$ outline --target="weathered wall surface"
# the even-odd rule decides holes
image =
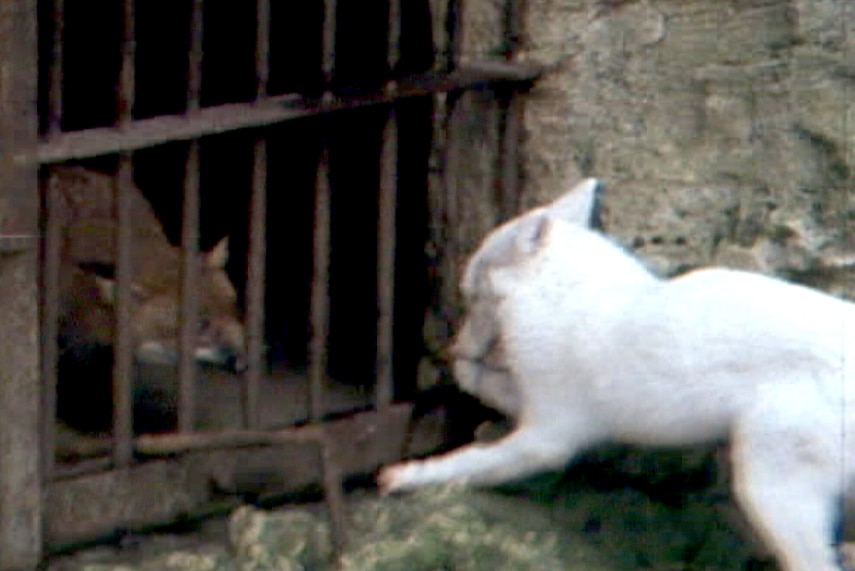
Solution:
[[[527,0],[521,58],[542,63],[550,70],[526,99],[523,205],[553,197],[582,176],[595,175],[608,183],[606,228],[665,273],[701,264],[718,263],[820,280],[820,284],[855,296],[855,283],[845,267],[855,261],[855,8],[846,0]],[[488,55],[500,48],[503,0],[469,1],[463,49],[469,58]],[[491,202],[485,188],[470,184],[466,190],[485,193],[481,202]]]
[[[855,298],[855,6],[848,0],[526,0],[520,59],[539,62],[549,70],[525,98],[520,205],[527,207],[557,195],[583,176],[595,176],[607,182],[604,223],[608,231],[666,275],[699,265],[716,264],[780,275]],[[428,335],[441,345],[456,307],[455,291],[460,265],[485,232],[500,220],[504,205],[498,203],[495,180],[497,103],[484,94],[473,94],[457,102],[449,121],[450,158],[436,170],[442,178],[434,225],[440,288]],[[494,57],[507,44],[502,32],[507,0],[470,0],[464,17],[463,50],[467,58]]]

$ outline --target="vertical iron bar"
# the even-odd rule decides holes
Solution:
[[[197,343],[199,302],[198,298],[199,264],[200,260],[198,255],[200,214],[199,179],[199,142],[193,139],[189,145],[185,168],[185,175],[183,187],[181,244],[182,254],[181,279],[181,303],[180,312],[178,377],[179,381],[178,427],[181,432],[193,431],[195,427],[196,371],[195,351]],[[201,94],[203,44],[204,0],[193,0],[191,9],[186,101],[187,112],[199,110]]]
[[[203,52],[203,27],[204,23],[203,12],[204,4],[203,0],[193,0],[192,7],[190,25],[190,43],[188,67],[187,106],[187,111],[194,111],[198,109],[200,105],[202,76],[201,71]]]
[[[255,55],[256,75],[256,97],[261,98],[267,95],[269,78],[270,22],[270,0],[257,0],[256,9],[257,24],[256,35],[256,51]]]
[[[43,184],[45,213],[44,220],[44,237],[42,261],[42,276],[43,284],[41,304],[42,309],[41,318],[42,327],[41,342],[43,390],[42,439],[42,461],[41,472],[45,482],[50,479],[54,469],[55,451],[56,401],[58,352],[60,273],[61,223],[60,212],[61,202],[57,187],[58,177],[50,177],[46,172]]]
[[[115,464],[120,467],[130,465],[133,455],[133,413],[132,393],[133,371],[133,344],[130,324],[131,282],[131,210],[130,195],[133,183],[132,158],[131,153],[121,153],[116,178],[116,220],[117,234],[116,301],[113,380],[113,456]],[[126,128],[132,121],[132,115],[135,85],[135,35],[134,0],[123,0],[123,32],[121,46],[121,65],[117,95],[118,125]]]
[[[391,403],[393,396],[393,340],[395,277],[397,170],[398,128],[395,108],[391,107],[383,133],[378,214],[377,315],[377,340],[375,406],[382,411]]]
[[[511,88],[501,93],[499,101],[501,108],[500,128],[499,183],[501,198],[500,210],[503,218],[507,219],[515,215],[520,208],[519,199],[519,144],[522,128],[523,101]],[[507,7],[505,30],[508,48],[505,57],[509,62],[516,58],[521,42],[524,0],[509,0]]]
[[[335,68],[336,21],[336,0],[324,0],[324,13],[322,43],[322,63],[325,86],[325,93],[327,93],[331,84]]]
[[[199,281],[200,263],[198,251],[199,237],[199,146],[197,140],[190,142],[186,164],[183,194],[181,247],[182,251],[181,282],[181,316],[179,332],[179,390],[178,425],[180,432],[191,431],[195,428],[195,375],[196,371],[195,350],[197,344],[199,300]]]
[[[315,192],[314,230],[313,243],[313,273],[311,289],[310,311],[311,331],[309,361],[310,366],[309,405],[311,422],[319,422],[324,415],[323,386],[326,374],[329,318],[329,272],[330,250],[330,216],[329,151],[325,147],[321,153],[318,165]]]
[[[247,350],[248,367],[244,381],[244,415],[245,423],[248,428],[258,428],[260,421],[259,409],[260,379],[264,341],[264,301],[266,242],[266,204],[267,150],[266,140],[260,136],[255,142],[252,190],[250,206],[249,245],[246,300]]]
[[[337,448],[333,438],[325,431],[319,446],[325,499],[329,512],[334,560],[338,563],[347,543],[347,523],[345,517],[345,500],[342,485],[342,478],[341,467],[337,461]]]
[[[132,160],[130,153],[122,153],[120,157],[115,189],[116,201],[117,250],[114,358],[113,379],[113,436],[114,444],[113,455],[115,464],[120,467],[129,465],[133,455],[133,420],[132,416],[133,346],[130,320],[131,286],[131,219],[132,215],[130,197],[133,183]]]
[[[376,376],[375,405],[378,410],[383,410],[392,402],[394,390],[393,363],[393,337],[395,281],[397,167],[398,143],[398,127],[395,104],[390,107],[383,133],[380,162],[380,185],[378,201],[377,256],[377,337],[375,371]],[[390,72],[394,75],[396,65],[400,57],[400,46],[401,18],[399,0],[390,0],[388,29],[387,58]],[[396,86],[391,80],[386,86],[386,91],[394,93]]]
[[[459,65],[462,54],[463,32],[463,22],[464,0],[448,0],[448,8],[446,18],[446,26],[448,42],[446,57],[446,68],[448,72],[455,71]]]
[[[53,22],[53,32],[51,52],[52,54],[49,75],[49,89],[48,102],[49,106],[48,117],[48,132],[50,136],[60,133],[63,110],[62,95],[63,71],[63,48],[65,12],[64,7],[64,0],[54,0],[54,8],[52,16]]]
[[[117,106],[119,127],[126,127],[131,124],[135,92],[135,53],[136,49],[135,30],[134,0],[123,0],[123,34],[121,46],[121,63],[119,83],[117,92],[118,96]]]
[[[266,241],[267,144],[265,137],[259,136],[254,143],[252,192],[250,204],[249,239],[246,298],[247,354],[247,367],[243,388],[243,409],[245,425],[249,428],[257,428],[260,423],[259,407],[260,381],[264,340],[264,300]],[[269,36],[270,0],[257,0],[256,7],[257,22],[255,63],[256,79],[256,101],[266,96],[269,74]]]

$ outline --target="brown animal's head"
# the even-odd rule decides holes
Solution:
[[[181,316],[180,301],[181,279],[181,260],[178,249],[172,249],[157,260],[140,260],[139,267],[135,269],[131,295],[131,321],[136,359],[141,363],[170,364],[178,361]],[[223,367],[238,373],[245,368],[245,330],[238,314],[237,294],[225,271],[227,255],[227,239],[223,239],[210,253],[200,253],[200,272],[198,282],[198,315],[194,355],[198,362]],[[116,296],[115,280],[110,277],[96,276],[97,294],[100,305],[113,309]]]

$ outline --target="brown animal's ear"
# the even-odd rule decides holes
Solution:
[[[602,184],[597,179],[588,178],[577,185],[547,207],[551,216],[569,223],[585,227],[591,227],[597,217],[598,195],[602,188]]]
[[[214,248],[205,254],[205,265],[210,269],[223,269],[225,266],[228,259],[228,237],[223,237],[214,247]]]

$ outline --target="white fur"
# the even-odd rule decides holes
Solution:
[[[661,280],[621,248],[589,228],[598,182],[590,178],[550,205],[530,211],[494,230],[470,259],[461,286],[468,311],[453,348],[455,374],[461,387],[516,418],[516,430],[494,444],[474,444],[435,458],[398,464],[382,470],[378,480],[384,491],[404,490],[446,482],[493,484],[563,466],[579,451],[605,441],[678,446],[730,437],[735,491],[744,511],[787,571],[830,571],[840,569],[832,542],[839,502],[853,481],[855,350],[855,305],[819,292],[760,275],[722,269],[701,269],[671,280]]]

